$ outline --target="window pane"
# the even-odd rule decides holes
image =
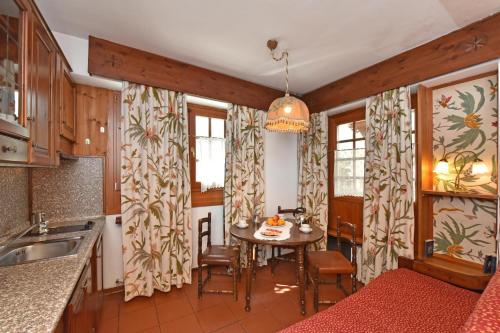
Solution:
[[[353,160],[341,160],[337,159],[335,165],[335,172],[337,177],[352,177],[353,175]]]
[[[343,142],[341,143],[337,143],[337,151],[344,150],[352,150],[353,148],[353,142]]]
[[[355,176],[358,177],[363,177],[364,175],[364,160],[355,160]]]
[[[366,124],[365,120],[355,121],[355,137],[358,138],[363,138],[365,137],[366,129]]]
[[[225,123],[224,119],[215,118],[211,118],[211,137],[218,138],[223,138],[225,137],[224,132],[224,123]]]
[[[355,184],[355,192],[357,195],[358,196],[363,196],[364,192],[364,179],[362,178],[356,178],[354,182]]]
[[[200,137],[208,137],[209,133],[209,117],[197,116],[195,118],[195,127],[196,131],[195,136]]]
[[[338,141],[347,140],[352,140],[353,138],[353,123],[345,123],[347,124],[342,124],[337,126],[337,139]]]
[[[212,188],[219,188],[224,186],[225,154],[225,140],[220,138],[210,138],[202,137],[196,139],[196,181],[201,183],[201,191],[203,192]]]
[[[351,160],[353,157],[353,150],[351,149],[347,150],[337,150],[336,153],[336,158],[337,160],[342,159],[347,159]]]

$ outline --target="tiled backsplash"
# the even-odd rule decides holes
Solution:
[[[1,195],[0,204],[0,238],[21,230],[29,226],[28,178],[28,169],[24,168],[20,168],[0,167],[0,191]]]
[[[56,168],[37,168],[32,170],[33,204],[33,212],[41,211],[45,213],[47,220],[62,220],[103,215],[103,176],[104,162],[103,158],[81,158],[77,160],[61,160],[60,166]]]

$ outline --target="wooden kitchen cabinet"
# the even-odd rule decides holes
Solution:
[[[73,292],[71,299],[57,328],[56,332],[75,333],[85,333],[96,332],[99,324],[104,296],[103,287],[103,250],[102,233],[94,245],[91,256],[88,260],[77,284]]]
[[[30,163],[41,165],[49,165],[53,164],[55,159],[54,112],[53,100],[54,92],[55,57],[56,53],[55,47],[51,39],[49,34],[39,19],[36,15],[32,15],[31,27],[29,37],[31,44],[29,55],[28,82],[28,95],[27,112],[30,129],[30,138],[29,142],[30,154]]]
[[[108,114],[112,111],[114,103],[113,97],[114,91],[102,88],[77,84],[76,87],[76,138],[74,148],[74,154],[81,156],[104,156],[107,150],[108,136]]]
[[[60,154],[73,155],[73,147],[76,136],[76,107],[75,86],[70,75],[71,71],[70,67],[62,53],[58,52],[56,58],[56,66],[55,85],[56,89],[55,96],[55,125],[56,159],[55,164],[59,165]]]
[[[104,189],[104,210],[106,215],[121,214],[121,96],[120,92],[114,92],[113,97],[113,106],[108,115],[108,145],[105,162]]]

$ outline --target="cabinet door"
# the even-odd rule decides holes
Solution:
[[[76,107],[75,102],[75,87],[72,81],[69,70],[65,64],[63,64],[61,74],[61,95],[60,126],[60,135],[66,138],[72,142],[76,141],[75,140],[76,130],[76,122],[75,111]]]
[[[28,112],[30,124],[31,156],[31,163],[45,165],[50,165],[54,157],[54,152],[53,119],[54,115],[53,108],[53,80],[55,60],[55,56],[54,49],[49,36],[47,32],[37,18],[34,17],[32,35],[32,50],[30,66],[30,86],[29,90],[30,96],[30,103]]]
[[[117,214],[121,214],[121,169],[120,165],[121,161],[121,95],[119,92],[115,92],[113,98],[114,104],[108,115],[108,145],[105,163],[105,172],[104,176],[105,180],[105,213],[108,215]]]
[[[25,77],[26,67],[27,40],[28,14],[28,5],[24,2],[13,0],[2,0],[0,7],[0,132],[13,136],[25,139],[29,139],[29,131],[26,124],[25,87],[26,81]]]

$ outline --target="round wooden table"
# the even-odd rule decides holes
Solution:
[[[301,313],[305,316],[305,284],[304,257],[305,249],[308,244],[314,243],[322,239],[324,234],[318,227],[312,226],[313,231],[307,234],[301,232],[296,224],[292,222],[294,224],[290,231],[290,238],[286,240],[262,240],[254,237],[254,233],[258,230],[261,225],[268,218],[264,218],[258,223],[249,222],[249,226],[243,229],[236,226],[232,225],[230,229],[230,234],[236,238],[247,243],[246,297],[245,311],[250,311],[251,291],[251,286],[253,266],[255,261],[253,248],[257,244],[276,246],[283,246],[295,248],[296,256],[296,263],[298,267],[299,282],[300,300]]]

